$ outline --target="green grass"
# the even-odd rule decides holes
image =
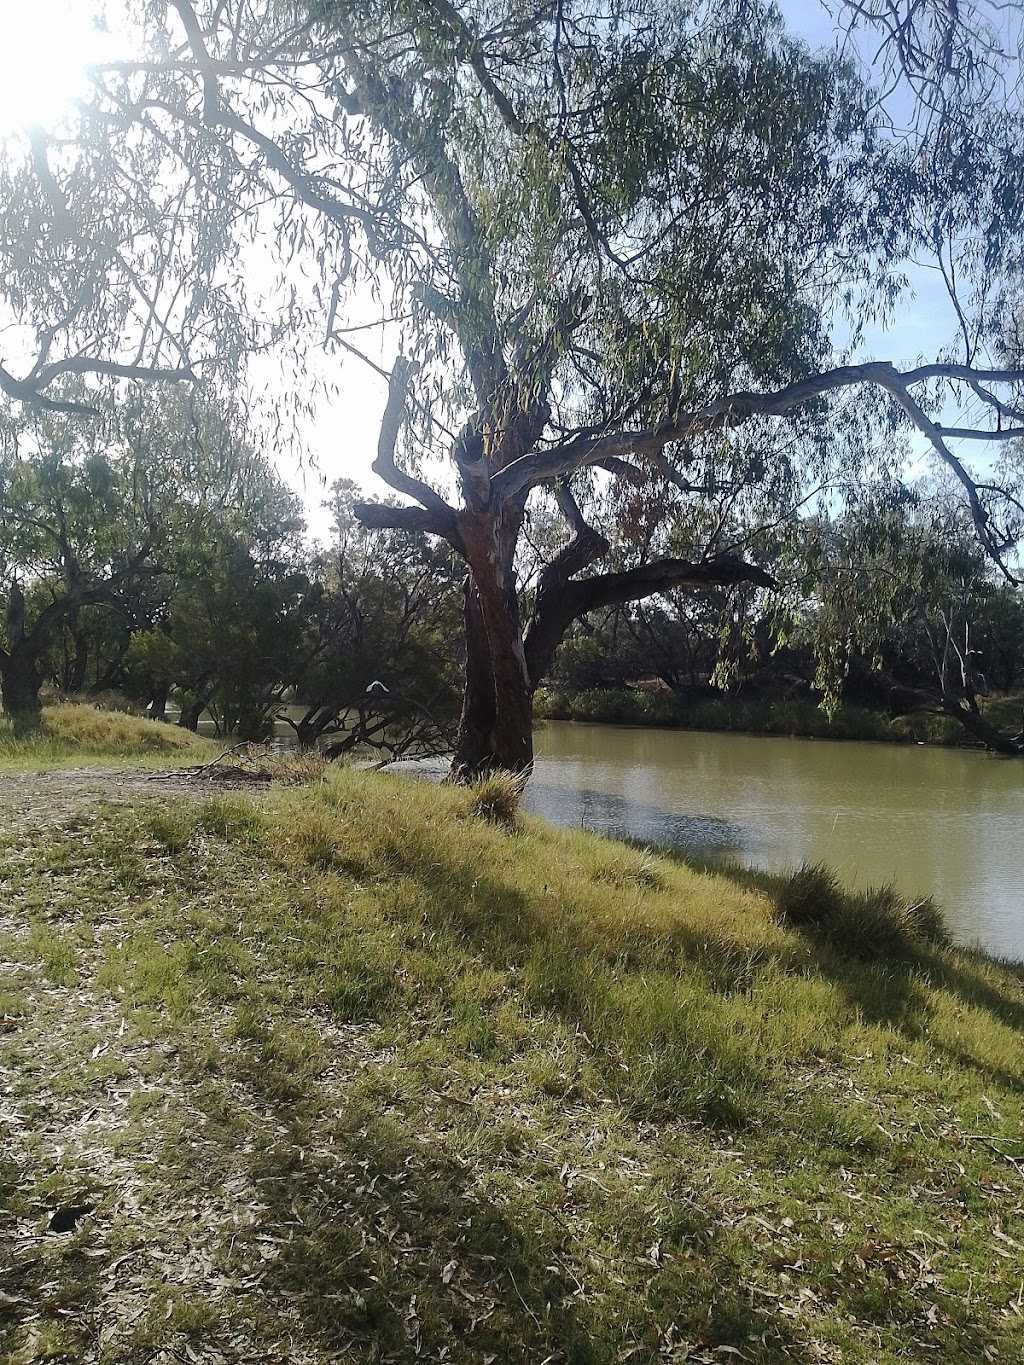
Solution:
[[[557,831],[513,812],[509,792],[445,789],[341,769],[310,789],[94,811],[50,832],[0,836],[4,972],[0,1048],[10,1140],[0,1156],[0,1238],[13,1248],[0,1325],[3,1358],[122,1361],[218,1352],[227,1360],[533,1362],[1016,1360],[1019,1356],[1024,1266],[1024,972],[943,946],[936,922],[892,899],[845,897],[819,869],[788,878],[702,869],[579,831]],[[44,1235],[47,1210],[76,1201],[96,1206],[72,1236]]]
[[[173,767],[200,763],[214,758],[224,748],[180,728],[115,711],[101,710],[88,705],[65,703],[43,707],[40,729],[28,735],[15,736],[6,718],[0,712],[0,771],[39,771],[73,765],[115,766],[130,763],[136,767]]]
[[[995,694],[982,700],[980,704],[982,713],[989,722],[1009,735],[1019,733],[1024,727],[1024,693],[1018,692]]]

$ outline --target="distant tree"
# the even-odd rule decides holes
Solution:
[[[84,671],[83,612],[97,605],[108,605],[151,570],[160,538],[151,480],[122,453],[111,448],[106,430],[71,422],[65,415],[48,415],[34,424],[7,422],[0,451],[0,533],[6,577],[1,587],[4,623],[0,635],[0,696],[5,710],[20,728],[33,726],[39,714],[39,693],[50,663],[50,652],[63,630],[75,640],[74,678]]]
[[[334,755],[360,747],[376,748],[392,756],[431,749],[442,752],[449,748],[458,704],[460,572],[449,547],[388,532],[363,530],[352,511],[359,490],[351,480],[335,482],[328,505],[334,512],[333,541],[311,570],[312,582],[305,613],[305,636],[292,677],[296,701],[307,708],[299,719],[283,715],[304,748],[329,737]]]
[[[247,739],[263,738],[272,731],[274,714],[299,665],[310,585],[302,540],[306,524],[298,499],[250,444],[244,425],[212,421],[203,444],[203,459],[170,511],[162,598],[140,604],[123,665],[129,690],[148,694],[151,710],[162,714],[169,692],[176,689],[181,703],[180,724],[195,729],[204,710],[209,711],[218,734],[236,733]]]
[[[1000,583],[947,489],[889,491],[886,497],[866,497],[841,516],[808,529],[807,550],[813,581],[812,608],[803,613],[803,631],[812,642],[818,662],[817,684],[831,701],[837,700],[853,663],[861,658],[889,685],[895,710],[932,709],[952,717],[987,747],[1006,753],[1020,753],[1020,738],[1002,732],[984,714],[978,698],[988,695],[997,672],[1006,665],[1004,650],[1011,642],[999,639],[1008,622],[1014,622],[1014,641],[1018,651],[1024,610],[1018,591]]]
[[[166,626],[176,585],[194,579],[211,561],[211,547],[246,528],[257,559],[270,555],[282,540],[295,539],[303,525],[296,501],[253,450],[238,411],[197,394],[136,390],[117,402],[105,401],[102,416],[87,423],[64,411],[8,415],[0,436],[0,700],[21,727],[38,720],[40,689],[46,680],[71,688],[121,685],[125,680],[126,657],[133,634]]]
[[[211,713],[217,735],[235,735],[244,740],[263,740],[272,734],[275,714],[292,679],[302,643],[302,619],[309,582],[304,572],[288,563],[257,560],[240,536],[227,536],[207,550],[193,577],[179,584],[171,602],[168,640],[173,648],[171,681],[181,692],[183,723],[194,725],[203,709]],[[148,641],[148,653],[152,659],[153,643]]]

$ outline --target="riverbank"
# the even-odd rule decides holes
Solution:
[[[719,732],[730,732],[910,744],[924,743],[962,747],[978,747],[978,741],[953,719],[942,714],[919,712],[894,718],[866,708],[842,706],[829,716],[811,700],[747,700],[727,695],[694,698],[663,690],[624,688],[571,692],[541,688],[534,699],[535,718]],[[1020,695],[984,701],[983,712],[996,724],[1005,724],[1008,734],[1019,728],[1021,711]]]
[[[110,767],[129,762],[136,768],[165,769],[210,761],[223,751],[224,746],[172,725],[160,724],[118,711],[103,710],[78,702],[43,706],[39,729],[28,735],[16,736],[7,718],[0,712],[0,772],[42,772],[68,765]]]
[[[71,820],[0,835],[3,896],[0,1061],[5,1098],[0,1240],[9,1262],[0,1309],[0,1353],[13,1360],[207,1360],[535,1362],[1011,1360],[1019,1340],[1024,1249],[1024,973],[941,945],[929,910],[888,897],[844,897],[821,873],[788,879],[703,868],[518,815],[507,783],[457,790],[340,768],[305,788],[79,809]]]

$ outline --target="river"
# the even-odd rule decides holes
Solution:
[[[1024,762],[968,750],[645,729],[548,721],[536,733],[537,764],[525,797],[525,807],[551,821],[701,853],[726,854],[746,864],[775,870],[825,860],[852,886],[891,882],[912,896],[934,894],[957,941],[983,946],[990,952],[1024,961]]]

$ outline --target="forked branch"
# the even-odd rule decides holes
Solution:
[[[589,612],[616,604],[640,600],[677,588],[709,589],[749,583],[769,589],[778,587],[776,580],[761,567],[734,555],[723,555],[701,562],[672,559],[657,560],[627,571],[600,575],[590,578],[541,585],[538,591],[534,614],[524,636],[524,648],[531,685],[537,687],[550,666],[556,649],[572,621]]]
[[[662,453],[667,446],[718,429],[738,427],[756,417],[782,417],[828,393],[867,383],[883,389],[891,395],[914,427],[927,437],[939,458],[950,468],[966,492],[980,541],[1008,578],[1013,578],[1001,559],[1009,545],[993,526],[976,482],[948,443],[951,439],[990,442],[1024,439],[1024,426],[1008,427],[1001,425],[1005,406],[994,402],[996,426],[944,428],[929,417],[911,391],[913,387],[934,380],[968,384],[976,394],[981,386],[1024,384],[1023,370],[983,370],[955,364],[931,364],[900,372],[888,361],[834,368],[768,393],[738,392],[724,396],[659,427],[583,436],[515,460],[493,478],[493,493],[502,501],[538,484],[566,478],[584,467],[603,466],[630,456],[647,458],[664,473]]]

